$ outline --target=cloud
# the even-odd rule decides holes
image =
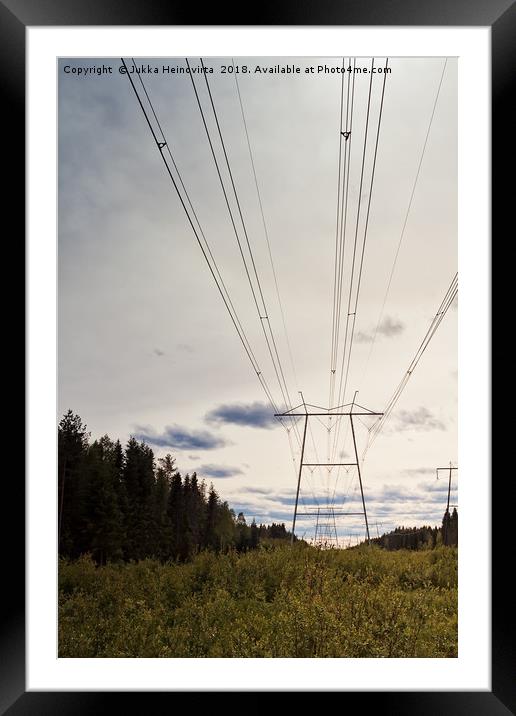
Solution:
[[[435,475],[435,468],[429,467],[422,467],[418,468],[409,468],[402,470],[402,473],[411,476],[420,475],[431,474]]]
[[[420,487],[428,492],[433,493],[447,493],[448,489],[448,473],[441,472],[440,477],[432,482],[430,482],[426,485],[423,483],[420,484]],[[456,489],[456,474],[454,470],[452,473],[451,492],[454,492]],[[435,469],[434,474],[435,476]]]
[[[290,529],[290,524],[292,520],[292,512],[279,509],[268,510],[264,511],[259,508],[258,509],[254,503],[244,501],[240,502],[233,502],[231,506],[237,515],[241,511],[249,522],[254,517],[257,523],[269,524],[272,522],[280,523],[282,522],[286,524],[287,529]],[[296,534],[302,534],[301,529],[298,531],[296,528]]]
[[[382,321],[378,327],[378,333],[387,337],[391,337],[399,334],[403,332],[405,326],[400,320],[391,318],[390,316],[386,316]]]
[[[361,331],[356,334],[355,339],[360,343],[365,343],[372,342],[375,334],[390,338],[401,334],[404,330],[405,326],[401,321],[390,316],[386,315],[379,324],[376,329],[368,332],[363,332]]]
[[[208,450],[224,446],[228,443],[224,439],[205,430],[191,430],[175,425],[165,427],[162,433],[157,433],[152,427],[136,427],[135,438],[146,442],[156,446],[172,448],[182,450],[201,449]]]
[[[262,495],[272,495],[274,494],[272,489],[255,487],[249,486],[251,487],[245,487],[244,490],[245,493],[259,494]]]
[[[264,403],[258,402],[254,402],[249,404],[224,404],[219,406],[206,414],[205,418],[208,423],[225,423],[237,425],[267,429],[273,428],[277,422],[274,417],[273,412],[271,407]]]
[[[418,431],[441,430],[446,430],[445,424],[434,416],[427,408],[422,406],[412,411],[401,410],[397,415],[398,429],[410,429]]]
[[[442,491],[440,482],[432,481],[415,483],[412,479],[400,484],[385,484],[374,489],[368,489],[365,493],[369,518],[370,529],[375,531],[374,522],[378,521],[380,531],[385,532],[401,525],[414,526],[425,524],[440,525],[446,502],[446,493]],[[283,487],[279,488],[270,488],[239,484],[233,488],[227,490],[224,495],[235,510],[263,522],[284,521],[289,525],[292,519],[295,500],[295,489]],[[359,491],[349,494],[337,489],[334,505],[336,512],[336,525],[340,535],[357,529],[362,536],[364,526],[361,497]],[[297,533],[300,537],[306,529],[312,536],[317,516],[317,508],[326,506],[328,498],[323,489],[316,489],[313,495],[307,483],[302,483],[302,497],[299,508]],[[452,505],[456,500],[456,491],[452,489]],[[301,514],[308,511],[309,515]]]
[[[392,486],[393,487],[384,486],[381,492],[376,495],[373,492],[370,496],[370,501],[375,500],[381,504],[390,503],[396,503],[417,502],[421,500],[421,495],[410,491],[406,487]]]
[[[327,497],[324,493],[312,494],[305,492],[301,505],[298,504],[298,509],[303,511],[303,507],[309,508],[318,506],[321,504],[325,504]],[[295,493],[291,496],[283,495],[276,497],[275,502],[284,506],[294,506],[296,501]]]
[[[211,464],[206,464],[198,468],[197,472],[202,476],[206,475],[210,477],[221,478],[228,478],[234,476],[243,474],[241,469],[236,467],[223,466],[219,466]]]

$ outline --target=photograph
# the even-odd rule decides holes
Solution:
[[[458,658],[459,436],[458,380],[458,58],[451,56],[345,56],[57,57],[57,271],[56,558],[58,565],[57,657],[67,658]]]

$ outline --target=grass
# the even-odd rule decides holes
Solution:
[[[164,564],[153,561],[97,567],[88,557],[69,563],[62,561],[59,568],[59,657],[457,657],[457,551],[451,547],[425,551],[389,551],[364,547],[351,550],[322,550],[298,545],[226,554],[201,553],[189,564]]]

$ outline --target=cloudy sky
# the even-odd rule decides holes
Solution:
[[[158,456],[172,452],[182,473],[195,470],[238,511],[263,522],[292,519],[301,426],[280,427],[218,292],[127,77],[119,72],[120,59],[96,59],[59,61],[59,416],[69,408],[80,414],[94,438],[106,433],[125,442],[131,434],[151,444]],[[457,268],[456,59],[448,59],[405,229],[404,224],[443,68],[444,58],[393,59],[386,79],[372,194],[370,185],[384,76],[373,75],[362,189],[360,193],[370,74],[355,75],[352,131],[349,140],[349,186],[343,270],[342,314],[336,376],[340,376],[355,234],[359,257],[365,235],[366,243],[345,401],[350,403],[356,390],[358,404],[382,412],[419,346]],[[341,73],[303,72],[309,66],[342,67],[342,58],[234,58],[234,64],[251,70],[237,76],[285,322],[284,330],[234,74],[220,71],[231,59],[203,59],[213,70],[208,79],[292,405],[305,402],[327,408],[329,397],[340,131]],[[400,525],[439,524],[446,504],[446,478],[436,479],[434,470],[457,460],[457,313],[455,305],[441,324],[385,426],[362,464],[365,495],[372,534]],[[142,77],[198,218],[264,378],[278,407],[285,407],[246,274],[189,74],[164,73],[161,67],[185,68],[185,59],[136,60],[160,71]],[[307,512],[332,502],[340,512],[360,509],[356,469],[304,469],[299,507]],[[312,418],[308,434],[305,462],[352,461],[353,444],[347,424]],[[194,78],[242,243],[246,244],[203,76]],[[343,542],[363,533],[363,519],[347,515],[336,521]],[[373,419],[355,422],[359,453],[363,451]],[[257,73],[255,66],[299,66],[300,74]],[[384,311],[382,307],[401,234],[403,238]],[[313,519],[298,521],[298,534],[311,535]],[[65,71],[104,66],[113,70],[102,74]],[[369,68],[370,58],[356,63]]]

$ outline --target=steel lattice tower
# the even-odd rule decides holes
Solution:
[[[364,520],[367,542],[370,543],[370,535],[360,466],[356,441],[355,428],[353,417],[358,416],[382,416],[383,413],[374,412],[354,402],[334,408],[329,408],[322,412],[320,408],[308,404],[304,402],[300,405],[283,413],[278,413],[274,416],[280,418],[304,418],[303,434],[301,448],[301,455],[299,467],[291,537],[291,544],[293,544],[295,533],[296,521],[298,516],[313,516],[317,517],[315,543],[325,542],[331,545],[338,546],[338,540],[335,520],[336,516],[363,516]],[[310,468],[319,467],[357,467],[362,505],[362,512],[340,512],[335,510],[332,504],[311,512],[299,512],[298,508],[300,488],[303,471],[306,467]],[[341,417],[347,416],[350,422],[355,458],[355,462],[339,463],[312,463],[304,462],[307,429],[310,418],[330,417]],[[314,412],[308,409],[315,408]],[[303,407],[303,412],[298,411]]]

